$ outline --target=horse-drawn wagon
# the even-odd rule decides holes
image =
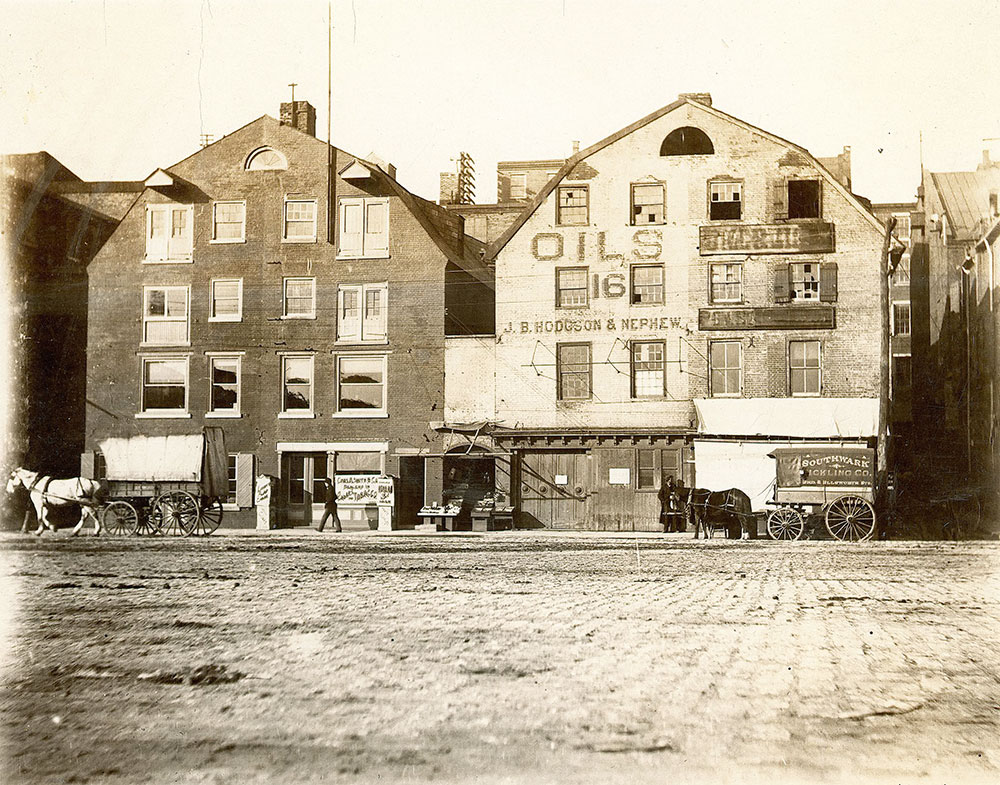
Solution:
[[[875,449],[860,446],[816,447],[778,447],[771,454],[776,463],[776,479],[773,499],[766,520],[767,533],[771,538],[781,540],[798,540],[806,531],[808,522],[818,527],[821,519],[829,535],[839,540],[852,541],[867,540],[874,536],[877,524],[875,482]]]
[[[108,501],[100,510],[101,521],[109,533],[117,535],[151,534],[210,535],[220,525],[223,515],[222,500],[228,492],[228,464],[222,428],[206,427],[201,434],[110,438],[100,444],[105,463]]]

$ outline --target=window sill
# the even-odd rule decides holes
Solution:
[[[238,317],[209,317],[208,322],[211,323],[238,323],[242,322],[242,316]]]
[[[589,303],[581,305],[562,305],[556,304],[555,308],[560,311],[565,310],[585,310],[591,307]]]
[[[282,238],[281,242],[289,244],[314,244],[317,242],[317,238],[314,236],[310,238]]]
[[[387,259],[391,258],[391,254],[388,252],[382,252],[375,254],[350,254],[338,253],[336,257],[335,257],[337,261],[345,261],[375,259]]]
[[[278,319],[287,321],[304,320],[314,320],[317,318],[315,314],[308,315],[283,315]]]
[[[179,259],[156,259],[144,258],[142,261],[143,264],[193,264],[193,255]]]
[[[711,224],[738,224],[743,222],[745,220],[742,218],[712,218],[710,215],[707,220]]]
[[[351,347],[356,347],[360,348],[378,346],[386,346],[390,343],[387,338],[386,339],[366,341],[362,340],[339,339],[335,342],[335,346],[344,348]]]
[[[719,308],[738,306],[742,306],[746,304],[746,302],[742,300],[714,300],[709,302],[709,307],[721,307]]]
[[[332,418],[341,419],[385,419],[389,417],[388,413],[384,411],[375,411],[371,412],[357,411],[349,412],[336,412],[331,415]]]
[[[238,419],[242,418],[242,413],[238,412],[214,411],[210,411],[205,413],[204,417],[207,419]]]
[[[238,244],[245,243],[246,241],[245,237],[237,239],[211,239],[209,244]]]
[[[816,393],[791,393],[790,396],[792,398],[821,398],[823,394],[818,392]]]
[[[662,300],[657,302],[631,302],[629,303],[631,307],[641,308],[646,307],[661,307],[665,304]]]
[[[190,341],[182,343],[168,344],[160,344],[141,342],[138,347],[145,349],[152,348],[174,349],[181,348],[187,348],[191,347]]]
[[[588,222],[589,223],[578,223],[570,224],[560,223],[556,223],[553,225],[557,228],[568,228],[589,227],[592,225]]]
[[[708,397],[718,399],[739,399],[743,397],[741,394],[710,394]]]
[[[295,412],[290,411],[286,412],[279,412],[277,416],[280,419],[315,419],[316,415],[312,412]]]
[[[189,419],[193,416],[189,412],[149,411],[139,412],[133,416],[137,419]]]
[[[628,225],[631,227],[640,228],[638,229],[645,228],[655,226],[667,226],[666,220],[661,222],[647,223],[642,224],[632,223]]]

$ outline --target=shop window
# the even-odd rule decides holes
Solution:
[[[909,302],[894,302],[892,309],[892,336],[909,336],[911,333],[911,311]]]
[[[688,126],[675,129],[662,141],[659,156],[696,155],[714,154],[714,147],[712,142],[705,132],[695,127]]]
[[[311,417],[313,404],[313,375],[314,361],[313,356],[292,356],[282,356],[282,407],[281,414],[288,417]]]
[[[742,348],[739,341],[716,341],[710,343],[710,396],[715,397],[737,397],[741,394],[742,356]]]
[[[142,359],[142,375],[141,412],[150,415],[162,415],[167,416],[186,415],[188,403],[188,357],[147,357]]]
[[[821,217],[821,180],[787,180],[787,207],[789,219],[808,219]]]
[[[712,263],[710,267],[710,290],[712,303],[738,303],[742,301],[742,263]]]
[[[739,220],[742,216],[742,182],[713,181],[709,185],[710,193],[709,214],[710,220]]]
[[[241,358],[237,356],[211,356],[209,359],[211,384],[209,407],[206,417],[238,417],[240,413],[240,384]]]
[[[336,357],[337,379],[337,411],[338,415],[359,416],[375,416],[384,415],[386,411],[386,356],[343,356]]]
[[[168,346],[187,345],[189,340],[189,288],[185,286],[149,286],[144,288],[143,331],[143,344],[153,346]]]
[[[293,319],[298,318],[315,318],[315,278],[285,278],[283,290],[283,318]]]
[[[655,464],[656,450],[652,449],[637,449],[637,458],[636,487],[640,490],[653,490],[656,486],[656,469]]]
[[[663,397],[665,393],[665,343],[661,341],[632,341],[631,362],[632,398]]]
[[[242,300],[242,279],[216,279],[211,282],[211,300],[209,321],[218,322],[241,322]]]
[[[635,304],[662,304],[664,300],[664,280],[663,265],[633,265],[631,269],[631,294],[630,303]]]
[[[556,268],[556,306],[564,308],[587,307],[588,303],[588,267],[575,267],[573,268]]]
[[[338,292],[338,309],[337,340],[343,342],[375,342],[384,343],[387,338],[387,307],[388,283],[351,285],[340,285]]]
[[[632,225],[644,225],[661,224],[665,222],[665,186],[661,183],[647,184],[632,184],[631,191]]]
[[[283,240],[290,242],[315,242],[317,235],[317,201],[313,199],[286,199],[284,203]]]
[[[382,456],[380,452],[337,452],[336,459],[336,468],[338,473],[345,473],[380,474],[382,469]]]
[[[590,399],[592,394],[591,359],[591,345],[587,343],[575,343],[573,344],[557,344],[556,351],[557,395],[559,400],[585,400]]]
[[[557,199],[556,224],[564,226],[573,225],[587,225],[589,221],[589,194],[587,185],[580,186],[561,186],[557,188]]]
[[[146,246],[145,261],[152,262],[192,261],[192,246],[193,205],[151,204],[146,206]]]
[[[340,229],[338,243],[338,256],[345,258],[387,258],[389,254],[389,198],[344,198],[339,201],[340,217]]]
[[[224,243],[245,242],[245,227],[246,205],[245,201],[223,201],[213,203],[212,242]]]
[[[821,391],[821,349],[819,341],[790,341],[788,351],[790,392],[792,396],[812,396],[819,395]]]

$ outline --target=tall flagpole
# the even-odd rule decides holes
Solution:
[[[332,121],[332,0],[328,0],[328,112],[327,123],[328,163],[327,214],[327,241],[336,248],[336,228],[335,215],[336,211],[335,184],[336,151],[332,143],[331,131]]]

